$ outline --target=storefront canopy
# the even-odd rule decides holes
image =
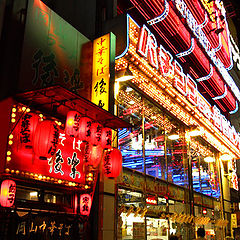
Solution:
[[[101,123],[105,126],[113,129],[120,128],[128,128],[132,126],[130,124],[115,116],[91,102],[84,98],[58,85],[42,89],[16,94],[16,100],[26,105],[31,108],[38,110],[62,120],[66,118],[68,111],[73,110],[77,111],[84,116],[88,116],[92,119]]]

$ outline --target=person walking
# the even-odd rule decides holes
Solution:
[[[170,235],[169,240],[178,240],[179,239],[178,236],[174,235]]]
[[[206,239],[205,236],[205,229],[201,227],[199,229],[198,227],[197,234],[197,239],[195,240],[205,240]]]

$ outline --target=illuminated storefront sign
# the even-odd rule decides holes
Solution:
[[[196,82],[192,78],[189,74],[186,75],[183,71],[183,69],[177,61],[173,59],[172,55],[161,45],[158,47],[154,36],[145,25],[141,29],[138,44],[137,52],[142,56],[146,58],[151,66],[158,70],[159,74],[173,79],[172,85],[182,94],[194,105],[205,115],[205,117],[212,121],[215,126],[235,145],[240,149],[240,137],[233,126],[231,126],[230,122],[221,114],[219,109],[215,106],[211,106],[198,91]]]
[[[117,177],[121,171],[122,163],[122,156],[120,151],[111,147],[111,141],[108,140],[111,135],[111,128],[105,128],[97,122],[92,123],[90,118],[81,116],[77,111],[70,111],[67,117],[64,131],[64,125],[56,120],[51,119],[47,119],[43,115],[32,112],[22,104],[12,107],[11,129],[13,129],[9,137],[5,171],[9,173],[24,175],[24,177],[33,178],[37,180],[57,182],[57,183],[76,186],[82,186],[86,184],[85,188],[89,186],[93,180],[94,173],[103,157],[103,146],[109,148],[106,152],[103,165],[109,177]],[[23,141],[23,136],[29,140],[26,147],[26,141]],[[102,128],[105,129],[102,136]],[[75,133],[76,127],[78,131]],[[35,121],[28,121],[32,119]]]
[[[0,206],[5,207],[12,207],[14,205],[16,190],[16,183],[12,180],[5,180],[1,183],[0,192]]]
[[[191,30],[205,50],[208,55],[216,66],[220,72],[224,79],[231,89],[238,100],[240,100],[240,92],[237,86],[232,78],[227,71],[224,65],[221,61],[216,55],[216,50],[212,48],[211,44],[202,29],[202,26],[198,24],[196,20],[191,12],[188,8],[186,4],[183,0],[175,0],[176,7],[179,11],[181,14],[183,18],[185,18],[188,25]],[[225,20],[225,29],[227,32],[227,41],[229,44],[229,40],[227,23]],[[228,50],[231,61],[231,50],[229,46],[228,45]],[[219,38],[220,40],[221,42],[221,38]]]
[[[152,205],[157,205],[157,200],[155,196],[148,196],[146,199],[146,203]]]
[[[16,230],[16,238],[19,239],[26,240],[31,238],[36,239],[47,239],[56,240],[65,239],[72,240],[80,237],[81,233],[82,233],[83,229],[81,224],[76,224],[76,219],[71,216],[67,215],[50,213],[40,213],[36,214],[27,214],[24,216],[19,217]]]
[[[91,208],[92,202],[92,198],[90,194],[84,194],[80,196],[80,212],[82,215],[86,215],[89,216]]]
[[[107,34],[93,41],[93,62],[92,83],[92,102],[106,110],[108,110],[109,92],[109,85],[110,73],[109,69],[110,59],[110,34]]]
[[[36,154],[36,142],[29,142],[27,149],[21,141],[21,137],[19,137],[19,130],[18,123],[10,136],[7,154],[6,168],[11,170],[11,173],[22,174],[26,177],[35,178],[39,180],[50,181],[54,181],[54,179],[60,183],[68,182],[85,183],[85,174],[83,170],[83,160],[85,143],[78,138],[68,136],[63,130],[60,130],[56,136],[58,138],[54,140],[46,138],[42,139],[38,144],[45,142],[49,145],[48,142],[57,142],[55,151],[50,155],[44,158]],[[12,119],[13,124],[20,118],[24,118],[25,115],[29,115],[29,113],[23,114],[21,107],[15,107],[15,118]],[[38,128],[40,126],[45,122],[49,122],[51,120],[43,120],[38,123],[35,132],[31,133],[35,136]],[[36,115],[38,114],[32,113],[30,115]],[[51,150],[54,150],[51,145]]]

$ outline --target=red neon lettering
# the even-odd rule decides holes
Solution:
[[[172,73],[173,67],[171,63],[172,61],[172,57],[170,53],[164,49],[162,45],[161,44],[159,50],[159,54],[158,58],[159,56],[160,68],[161,72],[164,76],[168,76]]]
[[[150,30],[145,27],[144,25],[141,31],[140,38],[138,46],[138,52],[145,57],[148,58],[150,65],[151,65],[157,69],[158,69],[157,50],[157,42],[154,35],[150,32]]]
[[[224,116],[222,116],[222,131],[224,135],[228,138],[230,137],[229,124],[230,126],[230,124]]]
[[[197,106],[200,111],[210,120],[212,118],[212,114],[211,107],[201,96],[199,93],[198,102],[198,106]]]
[[[148,29],[145,28],[147,27],[143,26],[141,30],[140,37],[138,45],[138,50],[137,50],[142,56],[147,57],[147,42],[149,33]]]
[[[146,201],[147,203],[152,204],[157,204],[157,201],[155,199],[151,199],[147,198]]]
[[[174,82],[174,87],[178,89],[178,91],[179,91],[184,95],[186,95],[186,91],[185,74],[184,75],[183,70],[180,64],[175,60],[174,63],[174,71],[175,75]]]
[[[197,105],[198,96],[197,93],[197,86],[196,84],[189,74],[187,74],[187,85],[186,83],[187,87],[186,85],[187,91],[187,97],[190,102],[195,105]]]
[[[221,117],[222,117],[219,109],[215,106],[212,108],[213,118],[213,123],[221,132],[222,130],[222,124]]]
[[[157,52],[157,43],[155,38],[152,34],[148,39],[149,39],[148,42],[148,47],[149,61],[151,65],[157,69],[158,69],[158,65]]]

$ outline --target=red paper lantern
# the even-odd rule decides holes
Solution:
[[[94,146],[91,144],[87,142],[85,145],[84,156],[83,160],[85,165],[92,165],[95,169],[98,166],[101,160],[103,151],[102,147],[100,145]]]
[[[79,135],[78,135],[80,140],[85,141],[89,141],[90,139],[91,134],[91,130],[92,120],[90,118],[86,117],[82,117],[80,120]]]
[[[80,196],[80,213],[81,215],[85,215],[89,216],[91,208],[92,202],[92,198],[90,194],[84,194]]]
[[[103,171],[106,177],[113,178],[118,177],[121,171],[122,167],[122,155],[119,149],[113,148],[114,149],[109,149],[106,151],[105,151],[103,159]]]
[[[66,126],[65,128],[66,134],[72,137],[78,137],[80,124],[80,120],[81,118],[80,113],[79,113],[76,111],[69,111],[67,115],[66,122]]]
[[[36,129],[34,139],[34,151],[37,156],[42,160],[46,160],[48,158],[52,157],[55,153],[56,152],[59,138],[59,130],[58,125],[54,122],[50,120],[46,120],[39,123]]]
[[[3,207],[12,207],[14,203],[16,191],[16,183],[14,181],[10,180],[4,180],[1,185],[0,200],[0,205]]]
[[[39,122],[40,118],[37,114],[29,113],[25,113],[21,118],[20,123],[19,121],[18,133],[19,141],[22,147],[30,149],[33,147],[33,139],[36,128]]]
[[[101,138],[101,145],[103,149],[107,149],[111,148],[112,142],[112,130],[109,128],[103,128]]]
[[[91,128],[91,132],[90,143],[93,145],[98,145],[100,143],[101,139],[102,130],[103,128],[101,124],[96,122],[97,123],[92,123]]]

